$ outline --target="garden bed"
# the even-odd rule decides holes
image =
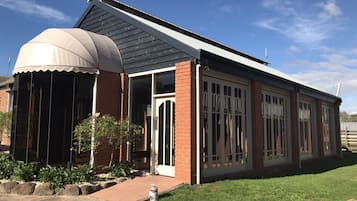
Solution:
[[[13,194],[24,195],[35,195],[40,196],[57,195],[76,196],[83,195],[87,195],[123,182],[128,179],[125,177],[116,178],[110,177],[103,180],[103,176],[99,180],[95,180],[91,182],[85,182],[77,184],[68,184],[56,189],[52,183],[46,182],[35,182],[37,181],[29,182],[19,182],[11,180],[0,180],[0,194],[9,193]]]
[[[102,189],[107,188],[127,180],[127,176],[132,176],[133,166],[130,162],[125,162],[117,164],[114,166],[104,169],[108,172],[105,174],[95,174],[94,170],[88,165],[80,165],[69,168],[48,166],[39,168],[33,163],[25,163],[21,161],[14,161],[9,154],[0,153],[0,193],[10,193],[22,195],[69,195],[73,196],[80,195],[85,195],[93,193]]]

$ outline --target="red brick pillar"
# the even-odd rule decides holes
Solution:
[[[104,71],[100,71],[100,73],[97,78],[97,94],[96,111],[103,115],[108,114],[113,116],[117,119],[121,118],[120,117],[120,104],[119,106],[120,98],[120,74],[116,73]],[[108,165],[112,149],[112,146],[106,140],[101,142],[101,144],[97,147],[95,155],[95,165]],[[118,155],[118,151],[114,151],[114,158],[113,162],[117,162],[119,157]]]
[[[340,112],[339,108],[341,103],[341,101],[339,101],[334,105],[335,119],[335,130],[336,136],[335,134],[336,140],[335,139],[336,145],[336,150],[335,150],[337,157],[341,157],[341,138],[340,121]]]
[[[176,98],[175,121],[175,178],[180,181],[190,184],[194,183],[195,172],[195,157],[196,153],[195,144],[195,103],[194,99],[195,95],[195,69],[193,63],[190,61],[186,61],[176,64],[175,87]]]
[[[121,92],[120,103],[120,111],[121,109],[120,115],[120,119],[122,120],[126,118],[128,114],[128,83],[129,83],[128,79],[128,75],[124,73],[120,73],[120,83],[121,89],[120,87]]]
[[[300,149],[299,145],[298,126],[299,125],[298,118],[298,113],[297,109],[298,103],[297,97],[298,97],[296,92],[291,92],[290,95],[290,102],[291,120],[291,134],[292,160],[293,163],[298,163],[299,157],[299,153]]]
[[[123,119],[127,118],[128,112],[128,84],[129,82],[128,75],[124,73],[120,73],[120,93],[121,91],[120,100],[120,120],[125,120]],[[124,161],[128,159],[126,158],[127,152],[127,147],[126,142],[122,142],[124,143],[120,146],[119,155],[119,157],[120,161]]]
[[[318,153],[318,157],[321,158],[324,156],[323,139],[323,133],[322,116],[322,104],[321,100],[317,100],[316,103],[316,117],[317,135]]]
[[[263,126],[264,124],[262,114],[262,88],[261,83],[253,80],[251,82],[251,95],[252,117],[252,139],[253,161],[253,166],[254,170],[258,170],[263,168],[264,164],[264,157],[263,159],[264,151],[264,130]]]

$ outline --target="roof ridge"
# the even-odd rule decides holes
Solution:
[[[114,7],[130,13],[143,18],[150,21],[165,27],[172,30],[176,31],[180,33],[196,39],[201,41],[215,46],[238,55],[252,60],[259,63],[264,64],[268,64],[268,62],[239,51],[221,43],[208,38],[193,32],[189,30],[171,23],[142,11],[121,2],[113,0],[102,0],[100,1]]]

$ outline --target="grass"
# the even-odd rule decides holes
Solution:
[[[295,173],[291,176],[284,176],[271,178],[255,179],[248,179],[228,180],[205,184],[192,186],[186,185],[175,190],[160,196],[160,200],[195,201],[202,200],[207,201],[214,200],[218,200],[222,201],[227,200],[255,200],[274,201],[295,200],[293,201],[305,200],[328,201],[326,200],[340,201],[345,201],[351,199],[357,199],[357,154],[345,153],[343,159],[337,162],[303,169]]]

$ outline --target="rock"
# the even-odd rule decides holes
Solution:
[[[113,181],[107,181],[109,182],[104,182],[101,184],[102,188],[108,188],[117,184],[117,182]]]
[[[24,182],[26,183],[19,184],[14,187],[11,192],[16,194],[23,195],[31,195],[34,191],[36,184],[31,182]]]
[[[18,182],[12,181],[8,181],[10,182],[1,183],[0,186],[0,193],[11,193],[11,192],[16,185],[18,185]]]
[[[94,189],[92,185],[84,185],[80,187],[81,193],[82,195],[86,195],[90,194],[94,192]]]
[[[101,185],[97,184],[93,186],[94,192],[104,189],[103,188]]]
[[[120,178],[116,180],[118,181],[116,182],[121,183],[127,180],[127,178],[125,177],[120,177]]]
[[[35,195],[42,196],[53,195],[54,193],[54,189],[52,184],[50,183],[40,183],[42,184],[38,184],[35,189],[33,194]]]
[[[76,185],[66,185],[63,189],[62,187],[58,193],[58,195],[76,196],[80,195],[80,188]]]

